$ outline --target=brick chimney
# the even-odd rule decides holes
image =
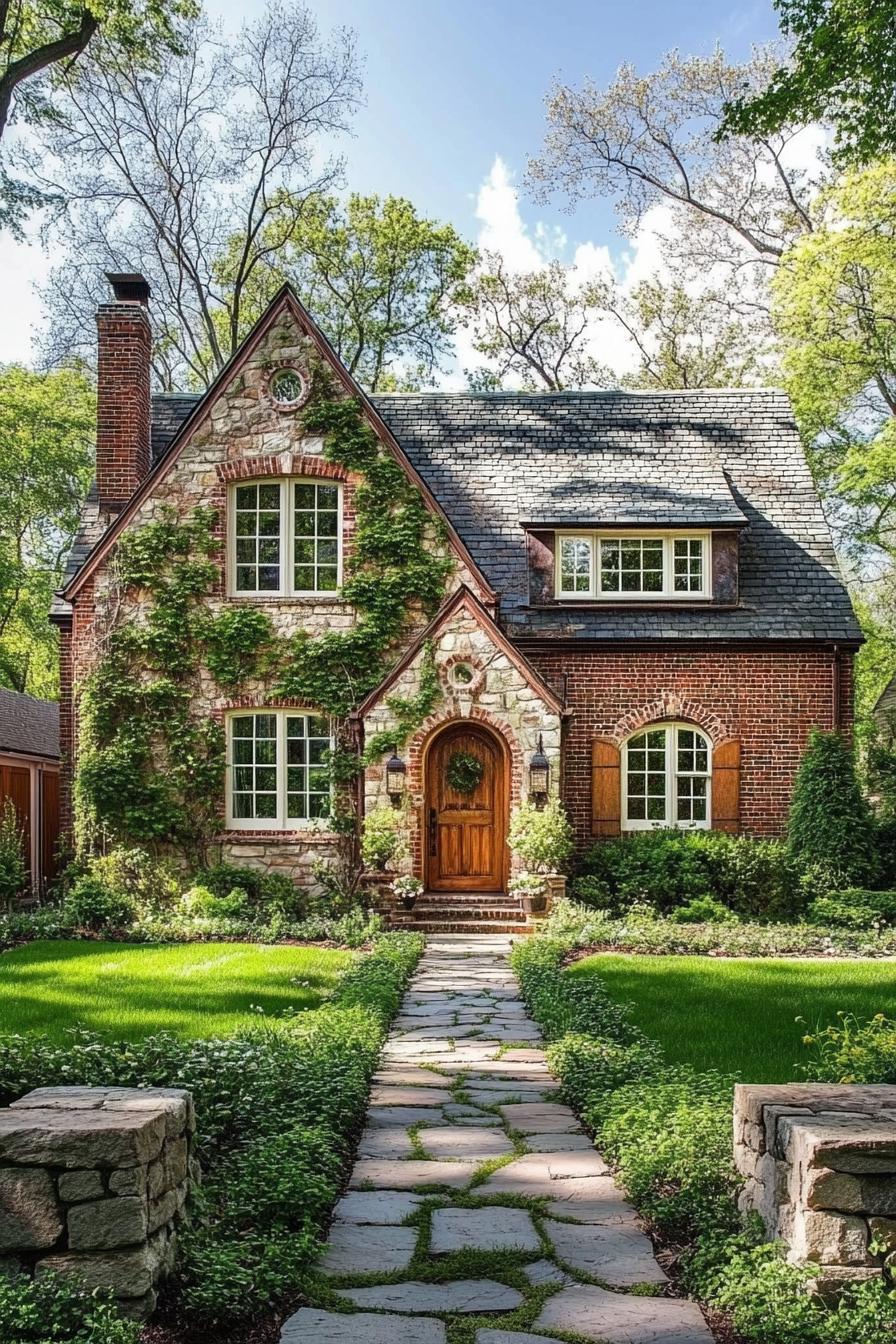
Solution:
[[[148,313],[149,284],[141,274],[110,274],[106,276],[113,290],[114,301],[100,305],[97,314],[98,342],[98,387],[96,465],[96,482],[101,512],[118,513],[150,470],[150,368],[151,330]]]

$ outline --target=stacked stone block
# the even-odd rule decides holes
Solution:
[[[111,1289],[125,1314],[144,1319],[155,1308],[158,1285],[174,1264],[177,1226],[183,1219],[191,1182],[199,1176],[193,1153],[194,1115],[190,1093],[177,1089],[52,1087],[36,1089],[0,1113],[0,1261],[6,1268],[39,1276],[51,1272],[80,1277],[89,1288]]]
[[[786,1243],[790,1262],[818,1266],[817,1290],[832,1295],[847,1284],[864,1281],[896,1268],[896,1086],[796,1084],[788,1085],[738,1085],[735,1090],[734,1127],[735,1164],[745,1180],[740,1207],[760,1213],[769,1237]]]

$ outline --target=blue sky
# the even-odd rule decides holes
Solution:
[[[625,60],[647,74],[670,48],[704,53],[719,42],[734,59],[747,55],[750,45],[777,35],[776,17],[768,0],[737,4],[676,0],[633,0],[613,5],[582,0],[554,0],[553,5],[519,0],[327,0],[315,5],[322,27],[345,25],[355,28],[365,63],[365,104],[356,117],[354,137],[344,143],[347,185],[355,190],[406,195],[426,214],[453,222],[467,237],[510,246],[532,237],[539,222],[566,235],[559,249],[568,260],[579,244],[607,246],[615,256],[623,250],[610,205],[599,201],[583,203],[573,216],[514,197],[528,156],[538,152],[544,127],[543,98],[555,75],[575,84],[587,75],[604,85]],[[47,259],[36,246],[20,249],[0,239],[0,276],[15,321],[2,324],[0,361],[30,359],[30,331],[41,315],[31,287],[46,269]],[[232,29],[261,5],[259,0],[207,0],[207,9]]]

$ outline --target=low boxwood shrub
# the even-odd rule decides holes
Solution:
[[[704,896],[694,898],[671,912],[669,918],[674,924],[735,924],[739,922],[738,917],[733,911],[711,896]]]
[[[896,891],[872,891],[860,888],[850,888],[819,897],[810,903],[807,913],[809,922],[821,925],[863,930],[896,925]]]
[[[67,896],[61,914],[62,921],[72,927],[98,932],[110,929],[126,929],[134,922],[137,913],[135,904],[128,896],[97,875],[86,873],[76,879]]]
[[[584,857],[572,888],[575,898],[586,904],[620,913],[635,903],[649,903],[660,912],[668,912],[697,900],[712,899],[746,919],[781,919],[795,916],[805,903],[799,870],[782,841],[757,839],[718,832],[664,829],[636,833],[594,845]]]
[[[120,1316],[110,1293],[88,1292],[70,1279],[48,1274],[37,1279],[0,1272],[0,1338],[4,1344],[136,1344],[140,1333],[139,1325]]]

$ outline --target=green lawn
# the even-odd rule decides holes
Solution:
[[[212,943],[160,947],[122,943],[70,941],[39,941],[0,955],[0,1032],[45,1031],[60,1040],[66,1027],[78,1023],[118,1038],[136,1039],[163,1029],[187,1038],[226,1035],[258,1018],[252,1008],[261,1007],[267,1015],[281,1014],[285,1008],[304,1009],[317,1007],[351,961],[352,953],[310,947]]]
[[[877,960],[718,959],[694,956],[639,956],[600,954],[575,963],[566,974],[601,976],[614,1000],[632,1002],[635,1021],[645,1033],[661,1042],[670,1061],[736,1072],[748,1082],[784,1082],[797,1078],[794,1065],[805,1052],[800,1040],[806,1028],[794,1020],[801,1016],[811,1028],[834,1020],[841,1009],[867,1018],[880,1011],[896,1017],[896,962]]]

